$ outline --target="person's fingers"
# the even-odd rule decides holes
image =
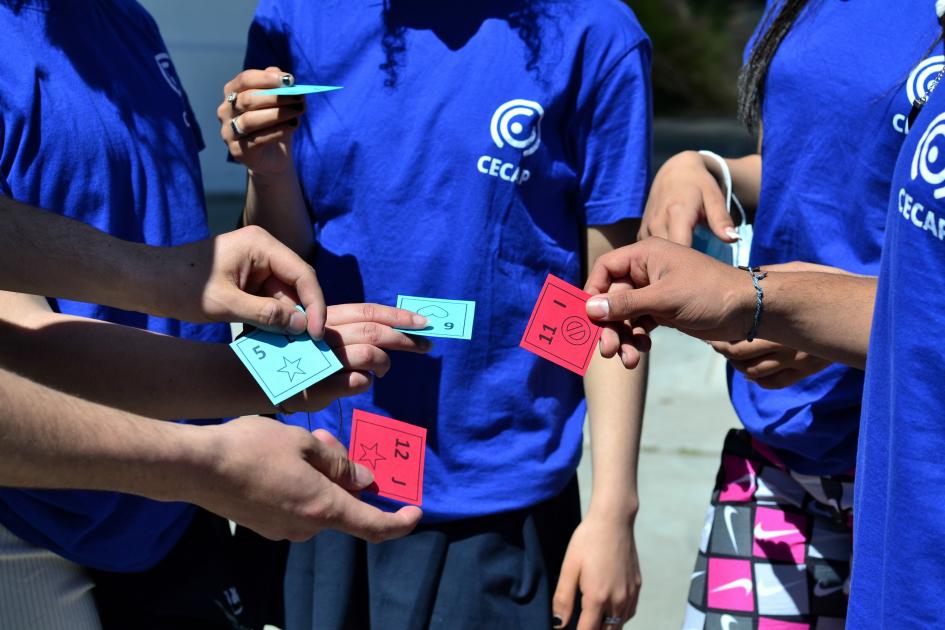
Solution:
[[[599,345],[600,354],[605,358],[611,358],[617,355],[620,350],[621,343],[620,332],[609,326],[603,329]],[[622,327],[623,323],[619,323],[614,326]]]
[[[724,242],[731,243],[740,239],[725,203],[725,199],[717,184],[713,184],[702,188],[702,200],[707,224],[715,236]]]
[[[325,429],[317,429],[311,433],[314,438],[326,446],[342,455],[347,456],[347,451],[342,443],[333,435]]]
[[[332,349],[341,363],[348,369],[375,373],[379,378],[383,378],[390,369],[390,357],[381,349],[371,344],[356,344],[352,345],[342,345]]]
[[[300,303],[299,299],[294,287],[290,286],[274,275],[271,275],[265,279],[259,292],[262,296],[274,298],[294,308]],[[304,332],[305,326],[299,330],[299,333]]]
[[[267,246],[269,266],[274,277],[279,280],[282,284],[293,288],[298,299],[304,309],[307,320],[307,330],[314,339],[320,339],[324,336],[324,332],[327,316],[327,311],[323,294],[318,282],[315,270],[293,251],[270,236],[272,244]]]
[[[300,117],[304,112],[305,106],[303,102],[281,107],[250,111],[240,114],[232,119],[241,133],[237,135],[237,130],[229,123],[225,124],[221,130],[223,139],[226,143],[253,138],[257,144],[261,142],[260,133],[270,130],[275,130],[279,127],[291,127],[290,122]]]
[[[618,321],[629,320],[633,321],[645,315],[653,315],[662,311],[664,299],[658,290],[651,286],[638,289],[621,291],[595,296],[588,300],[586,307],[587,314],[592,320],[601,321]]]
[[[621,345],[619,353],[621,361],[626,369],[635,369],[639,364],[641,360],[641,353],[637,348],[630,344],[625,343]]]
[[[225,84],[223,91],[225,97],[233,92],[239,93],[252,89],[269,89],[292,85],[294,84],[294,77],[289,73],[285,73],[275,67],[271,67],[265,70],[251,69],[243,71],[231,80]],[[287,84],[285,77],[289,77]]]
[[[233,287],[222,299],[230,314],[228,319],[239,322],[252,325],[268,331],[284,334],[298,334],[305,330],[306,318],[291,303],[271,297],[256,296]]]
[[[304,112],[306,108],[304,96],[292,96],[265,94],[265,90],[251,90],[238,93],[233,103],[227,102],[218,112],[218,117],[222,119],[232,118],[250,111],[297,107],[299,111]]]
[[[318,437],[313,436],[305,453],[306,461],[314,468],[323,474],[331,481],[348,492],[362,490],[374,483],[374,475],[368,468],[349,459],[344,449],[338,449],[336,445],[328,441],[328,436],[322,435]]]
[[[566,553],[552,601],[552,607],[554,620],[553,628],[565,628],[570,622],[574,607],[575,600],[577,596],[580,571],[580,562],[571,554]]]
[[[602,621],[605,613],[604,608],[604,602],[600,599],[596,597],[592,597],[586,594],[582,594],[581,603],[581,614],[578,621],[577,630],[599,630],[602,626]],[[611,628],[606,629],[611,630]]]
[[[756,380],[768,377],[786,369],[793,369],[789,362],[789,357],[779,353],[775,353],[755,360],[748,365],[744,371],[746,377],[752,380]]]
[[[387,326],[368,321],[334,326],[326,329],[325,340],[331,348],[346,345],[366,344],[389,350],[425,353],[432,349],[432,342],[424,337],[405,334]]]
[[[783,347],[778,344],[761,339],[756,339],[750,342],[743,340],[732,342],[711,341],[710,344],[714,350],[729,360],[743,362],[774,353]]]
[[[595,295],[609,292],[612,284],[618,280],[627,280],[630,276],[630,270],[640,257],[645,255],[641,248],[647,247],[643,242],[634,245],[626,246],[599,256],[588,274],[584,289],[588,294]]]
[[[364,303],[362,304],[351,304],[333,305],[328,309],[327,320],[329,326],[338,326],[344,324],[364,322],[374,322],[394,328],[421,329],[428,325],[427,318],[412,312],[397,308],[373,303]]]
[[[764,378],[760,378],[755,381],[759,386],[765,389],[781,389],[791,386],[809,376],[801,371],[794,369],[784,369]]]
[[[421,510],[414,506],[406,506],[393,513],[384,512],[347,494],[340,488],[332,488],[336,507],[335,513],[329,521],[328,526],[355,536],[364,540],[375,543],[401,537],[411,532],[417,525],[422,515]]]
[[[667,239],[671,241],[687,247],[692,246],[692,236],[699,219],[699,212],[695,199],[686,199],[675,202],[667,207],[665,213],[667,217]]]

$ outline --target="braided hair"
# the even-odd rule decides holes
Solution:
[[[773,58],[779,47],[805,8],[809,4],[809,0],[784,0],[779,6],[773,5],[763,19],[761,24],[769,24],[764,32],[756,41],[752,49],[748,60],[741,70],[738,79],[738,116],[752,133],[756,130],[765,94],[765,87],[768,71]],[[945,0],[937,0],[944,3]]]

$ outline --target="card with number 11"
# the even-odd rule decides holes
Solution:
[[[586,372],[596,349],[603,329],[586,316],[586,302],[592,296],[554,276],[549,274],[541,291],[521,341],[520,346],[569,370],[583,376]]]

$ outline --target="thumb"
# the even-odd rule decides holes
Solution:
[[[284,301],[271,297],[264,297],[252,295],[236,288],[228,297],[226,303],[234,320],[252,325],[271,332],[299,335],[307,329],[307,316],[293,307],[289,300]]]
[[[725,200],[721,191],[717,188],[710,188],[703,191],[703,204],[707,224],[715,236],[724,242],[731,243],[740,239],[729,212],[726,207]]]
[[[655,285],[650,285],[642,288],[616,292],[612,292],[595,296],[589,299],[586,305],[587,314],[592,320],[605,321],[617,321],[634,320],[646,315],[652,315],[658,308],[659,303],[663,301],[659,288]]]
[[[318,433],[313,436],[313,442],[306,456],[308,462],[315,468],[321,472],[331,481],[347,491],[360,491],[374,483],[374,475],[368,468],[355,462],[348,458],[347,454],[339,443],[324,432]]]

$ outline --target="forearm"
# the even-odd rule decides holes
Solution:
[[[129,310],[143,310],[143,297],[148,293],[154,294],[154,286],[150,279],[167,270],[160,251],[154,248],[117,239],[80,222],[0,196],[0,223],[5,227],[0,232],[0,288],[78,300],[105,303]]]
[[[606,359],[596,354],[584,379],[590,428],[593,481],[590,511],[632,523],[638,510],[637,477],[638,460],[647,378],[647,357],[636,370],[625,370],[618,358]]]
[[[314,249],[314,241],[313,228],[304,201],[300,185],[294,167],[276,175],[266,175],[249,172],[244,215],[244,221],[247,225],[254,224],[262,227],[305,259],[310,259]]]
[[[810,272],[771,272],[760,283],[764,291],[764,305],[758,336],[830,360],[862,369],[865,365],[870,334],[877,283],[876,277]],[[745,324],[746,332],[750,329],[756,302],[756,295],[746,272],[743,285],[733,290],[738,292],[738,298],[728,298],[730,302],[740,304],[732,310]]]
[[[4,366],[55,389],[127,411],[157,418],[213,418],[272,412],[273,407],[227,345],[185,340],[109,323],[41,311],[25,318],[0,322],[0,361]]]
[[[212,442],[215,434],[202,428],[156,421],[126,413],[66,395],[0,369],[0,479],[1,486],[43,488],[71,488],[120,491],[166,500],[187,498],[190,480],[204,478],[216,451]]]

